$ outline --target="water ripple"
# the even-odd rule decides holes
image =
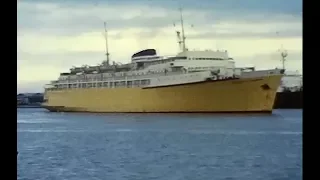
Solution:
[[[182,179],[203,180],[210,179],[221,180],[260,180],[271,179],[298,180],[302,179],[302,111],[292,110],[276,111],[274,115],[268,116],[254,115],[250,116],[242,115],[233,116],[227,115],[191,115],[133,114],[83,114],[61,113],[50,113],[40,110],[18,110],[18,172],[18,180],[34,179],[41,180],[53,179],[86,180],[90,179],[97,180],[113,179],[122,180],[149,179],[178,180]]]

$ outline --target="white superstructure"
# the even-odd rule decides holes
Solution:
[[[107,36],[107,31],[105,28],[106,48],[106,61],[103,61],[101,65],[95,66],[89,66],[85,65],[81,67],[75,67],[70,69],[70,72],[66,73],[61,73],[59,79],[51,82],[46,89],[49,90],[53,90],[69,88],[98,88],[137,87],[135,86],[144,87],[162,86],[166,85],[190,83],[207,80],[219,80],[241,78],[245,78],[246,69],[236,67],[233,58],[229,57],[227,50],[219,50],[215,51],[211,50],[196,51],[188,50],[186,46],[182,16],[181,14],[182,37],[180,37],[180,32],[177,31],[179,47],[181,48],[181,52],[173,56],[158,56],[155,49],[147,49],[134,54],[131,58],[131,62],[127,64],[109,64],[109,56]],[[281,73],[276,68],[275,70],[262,71],[262,75]],[[261,74],[258,70],[253,73],[257,72]]]
[[[154,49],[146,49],[148,50],[141,51],[133,56],[130,63],[122,65],[113,65],[87,66],[72,68],[69,73],[61,73],[58,81],[52,81],[50,89],[81,88],[87,88],[106,87],[110,88],[123,87],[133,87],[137,86],[142,87],[163,86],[167,85],[197,82],[203,81],[207,79],[214,80],[221,80],[235,78],[239,78],[241,74],[241,69],[236,67],[233,59],[228,57],[228,53],[225,51],[221,52],[217,51],[188,51],[179,53],[175,56],[167,57],[158,56]]]

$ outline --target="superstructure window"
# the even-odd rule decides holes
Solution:
[[[150,80],[148,79],[143,80],[141,81],[141,85],[149,85],[150,84]]]
[[[193,58],[193,60],[223,60],[225,59],[219,58]]]

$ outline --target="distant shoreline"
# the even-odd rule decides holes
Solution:
[[[17,108],[44,108],[40,105],[18,105]]]

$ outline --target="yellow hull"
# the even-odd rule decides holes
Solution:
[[[46,108],[51,111],[94,112],[116,112],[121,113],[164,112],[237,112],[272,112],[273,107],[275,100],[277,88],[279,87],[282,75],[275,75],[257,78],[238,79],[219,81],[207,81],[198,83],[152,88],[102,88],[80,89],[68,89],[56,91],[49,91],[45,93],[45,98],[48,101],[42,105]]]

